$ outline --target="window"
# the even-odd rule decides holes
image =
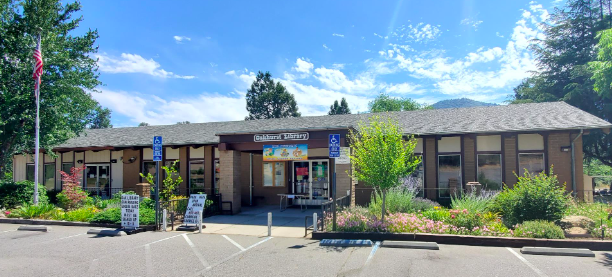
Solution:
[[[73,167],[73,163],[71,162],[69,163],[62,163],[62,165],[61,170],[66,173],[70,175],[71,173],[71,171]]]
[[[179,163],[178,161],[174,167],[177,171],[174,175],[173,173],[174,176],[173,177],[172,175],[173,179],[179,178],[178,177],[180,174],[180,160]],[[165,162],[165,166],[169,168],[171,168],[175,160],[166,160]],[[164,178],[166,177],[165,170],[164,172]]]
[[[43,183],[47,190],[53,190],[55,187],[55,163],[47,163],[49,164],[44,164],[43,179]]]
[[[502,173],[501,158],[501,154],[477,154],[478,172],[478,181],[482,186],[483,189],[492,190],[502,190]]]
[[[152,161],[144,161],[143,164],[143,173],[146,177],[148,172],[149,173],[154,176],[155,176],[156,172],[156,162]]]
[[[215,194],[218,194],[218,190],[220,183],[220,163],[219,159],[215,159],[214,162],[215,171],[214,176],[215,186]]]
[[[285,187],[285,162],[263,162],[263,187]]]
[[[27,164],[26,167],[26,180],[31,181],[33,182],[35,178],[35,173],[34,175],[35,169],[35,165],[33,164]]]
[[[196,160],[190,162],[189,174],[189,179],[190,193],[204,192],[205,184],[204,160]]]
[[[438,155],[438,179],[439,197],[443,198],[447,198],[451,196],[451,191],[456,192],[457,190],[462,188],[461,169],[461,155],[457,154],[451,155]]]
[[[544,172],[545,168],[544,159],[544,153],[519,153],[519,171],[521,175],[524,174],[525,170],[533,174],[538,174]]]

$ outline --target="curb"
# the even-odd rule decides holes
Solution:
[[[416,249],[435,250],[439,250],[439,247],[437,243],[433,242],[428,242],[408,241],[383,241],[381,245],[381,247],[392,248],[397,248]]]
[[[4,223],[7,224],[14,224],[37,225],[47,225],[66,226],[89,227],[94,227],[117,228],[121,228],[121,226],[117,224],[99,223],[80,222],[70,221],[47,220],[37,219],[28,219],[6,218],[0,218],[0,224]],[[139,227],[148,231],[155,231],[155,225],[144,225]]]
[[[557,248],[535,247],[524,247],[520,250],[522,254],[537,255],[561,256],[587,257],[595,257],[595,254],[591,250],[587,249],[562,248]]]
[[[571,248],[585,248],[594,251],[612,251],[612,241],[590,240],[554,239],[539,239],[525,238],[503,237],[467,236],[460,235],[408,233],[375,233],[371,232],[367,233],[343,232],[313,232],[311,238],[315,240],[330,239],[368,239],[374,241],[418,241],[433,242],[441,244],[467,245],[478,246],[513,247],[511,248],[534,247]]]
[[[52,227],[45,226],[27,225],[23,225],[17,228],[18,231],[32,231],[47,232],[52,229],[50,228]]]
[[[87,234],[90,234],[100,236],[127,236],[127,234],[125,232],[118,229],[91,229],[87,231]]]

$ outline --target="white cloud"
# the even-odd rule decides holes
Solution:
[[[504,35],[502,35],[498,32],[496,32],[496,36],[502,38],[504,38]]]
[[[366,75],[362,75],[355,79],[351,80],[341,71],[336,69],[329,69],[322,66],[314,70],[315,74],[315,78],[328,88],[334,90],[340,90],[348,92],[356,93],[365,92],[370,92],[378,86],[375,81],[372,77]]]
[[[385,89],[386,92],[392,94],[422,94],[426,91],[419,88],[422,86],[409,83],[401,83],[397,84],[389,84]]]
[[[193,123],[200,122],[222,121],[235,120],[242,120],[247,114],[244,94],[240,94],[235,97],[221,95],[214,93],[205,93],[189,98],[179,98],[167,100],[157,97],[145,96],[141,93],[135,92],[115,91],[103,89],[101,93],[92,93],[93,96],[102,106],[110,108],[114,113],[122,115],[130,119],[134,126],[141,122],[145,122],[154,125],[174,124],[181,121],[189,121]],[[206,109],[201,108],[206,105]]]
[[[478,26],[484,22],[481,20],[477,20],[469,18],[464,18],[460,23],[460,24],[473,27],[476,30],[478,30]]]
[[[437,26],[421,22],[415,25],[410,24],[408,25],[402,25],[392,32],[391,36],[399,41],[404,42],[429,42],[434,40],[438,38],[443,32],[439,29],[439,25]]]
[[[329,51],[332,51],[331,47],[330,49],[326,44],[321,45],[323,46],[323,48]]]
[[[333,33],[332,36],[334,36],[344,38],[344,35],[343,34]]]
[[[344,68],[345,66],[345,64],[339,63],[334,63],[333,65],[332,63],[332,68],[340,70]]]
[[[314,65],[305,59],[301,58],[298,58],[296,61],[296,66],[291,69],[293,69],[297,72],[301,73],[310,74],[312,70],[314,67]]]
[[[183,43],[183,41],[191,41],[191,38],[190,37],[182,36],[175,36],[173,37],[177,44],[178,43]]]
[[[179,75],[162,69],[160,64],[152,59],[146,59],[141,56],[136,54],[122,53],[119,58],[110,56],[105,53],[100,54],[96,54],[95,57],[98,58],[98,64],[100,71],[107,73],[142,73],[157,77],[166,78],[192,79],[196,76],[191,76]]]

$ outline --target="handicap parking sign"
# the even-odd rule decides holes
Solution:
[[[163,140],[161,136],[155,136],[153,140],[153,161],[162,161],[162,148]]]
[[[340,135],[338,134],[330,134],[329,137],[329,157],[332,158],[336,158],[340,157]]]

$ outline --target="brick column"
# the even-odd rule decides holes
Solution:
[[[219,191],[222,195],[224,201],[232,201],[233,208],[232,212],[235,214],[241,212],[241,188],[240,179],[241,157],[240,151],[226,150],[225,151],[220,151],[219,163],[220,161],[220,184]]]

